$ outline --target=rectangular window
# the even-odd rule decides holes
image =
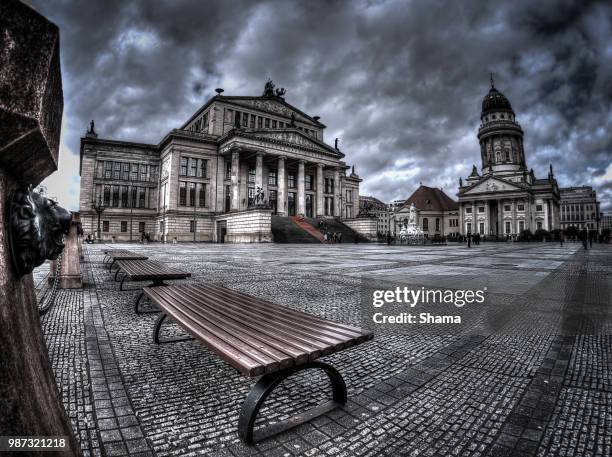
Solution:
[[[478,212],[480,213],[484,213],[485,211],[485,207],[478,207]]]
[[[131,172],[130,179],[133,181],[137,181],[138,177],[138,164],[136,163],[132,163],[131,166]]]
[[[126,207],[128,207],[128,187],[126,186],[122,186],[121,189],[121,206],[125,208]]]
[[[105,167],[104,178],[106,179],[110,179],[112,176],[112,171],[113,163],[109,161],[106,161],[105,163]]]
[[[120,179],[121,169],[121,163],[119,162],[115,162],[114,167],[113,179]]]
[[[110,206],[111,200],[111,187],[109,186],[104,186],[103,195],[103,202],[104,206]]]
[[[313,190],[313,184],[314,178],[313,180],[313,175],[306,174],[305,177],[305,190],[307,190],[309,191]]]
[[[284,127],[284,123],[280,121],[278,123],[278,127],[281,129],[285,128]]]
[[[138,232],[140,233],[144,233],[145,231],[145,222],[139,222],[138,225]]]
[[[505,224],[505,232],[506,234],[510,234],[511,232],[511,225],[510,221],[506,221]]]
[[[195,177],[197,176],[198,166],[198,159],[194,158],[191,158],[190,161],[190,175],[191,177]]]
[[[196,206],[196,183],[189,183],[189,206],[194,207]]]
[[[537,223],[537,229],[540,230],[542,229],[542,223],[543,222],[539,221]]]
[[[122,166],[122,179],[126,181],[129,180],[130,163],[123,163]]]
[[[129,205],[132,207],[136,207],[137,203],[137,187],[133,186],[131,188],[131,195]]]
[[[511,211],[511,206],[509,205],[504,205],[504,211],[508,212]]]
[[[466,213],[472,213],[472,207],[466,207],[465,210]]]
[[[147,177],[148,167],[146,164],[141,164],[140,167],[140,181],[147,181]]]
[[[195,225],[196,225],[194,220],[190,220],[190,233],[194,233],[195,231]]]
[[[519,212],[520,211],[524,211],[525,209],[525,208],[524,204],[518,204],[517,208]]]
[[[536,205],[536,211],[543,211],[543,206],[541,205]]]
[[[250,167],[248,173],[248,182],[251,183],[255,183],[256,179],[256,171],[255,167]]]
[[[119,186],[113,186],[112,206],[114,207],[118,207],[119,205],[119,196],[120,198],[119,191]]]
[[[248,127],[248,113],[242,113],[242,126],[244,127]]]
[[[524,227],[525,227],[524,221],[519,221],[519,230],[520,232],[524,231]]]
[[[254,115],[250,115],[250,128],[255,128],[255,120],[256,116]]]
[[[138,195],[138,207],[141,208],[145,208],[145,201],[146,189],[144,188],[139,188]]]
[[[277,128],[277,121],[275,120],[270,121],[272,122],[272,128],[275,129]]]
[[[102,226],[102,231],[105,232],[109,232],[110,230],[110,225],[109,221],[103,221]]]
[[[200,165],[198,173],[198,177],[202,178],[206,178],[207,176],[207,163],[208,161],[204,159],[200,159],[199,164],[200,162]]]
[[[198,202],[200,207],[205,207],[206,205],[206,184],[204,184],[200,183],[199,185],[198,183],[199,189],[199,200]]]
[[[277,170],[271,170],[273,169],[269,170],[268,179],[268,185],[272,186],[276,186],[277,184]]]
[[[467,225],[467,233],[471,233],[472,224],[468,222]]]
[[[230,180],[231,178],[231,161],[226,161],[225,164],[225,178],[226,180]]]
[[[186,182],[179,182],[179,206],[187,206],[187,191]]]
[[[350,189],[346,191],[346,202],[348,203],[352,203],[352,189],[351,191]]]
[[[288,187],[291,188],[296,188],[296,178],[295,174],[291,173],[289,173],[287,177],[288,179]]]
[[[121,226],[120,231],[124,233],[127,232],[128,225],[127,221],[121,221]]]
[[[484,235],[484,223],[480,223],[479,226],[479,234]]]
[[[263,118],[260,116],[259,115],[257,120],[258,124],[258,128],[263,128]]]
[[[267,118],[265,120],[265,128],[270,128],[270,120],[271,119]]]
[[[188,159],[182,157],[180,160],[180,176],[187,176],[188,163]]]

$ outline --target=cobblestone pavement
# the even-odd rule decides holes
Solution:
[[[253,384],[195,341],[156,346],[150,340],[155,314],[135,315],[132,304],[139,291],[135,282],[122,292],[102,264],[104,245],[84,245],[84,290],[60,292],[56,304],[43,319],[43,326],[63,400],[87,455],[336,456],[423,456],[446,455],[477,456],[611,456],[612,448],[612,246],[597,245],[585,252],[577,245],[503,243],[474,246],[417,247],[374,245],[231,245],[187,244],[113,245],[147,253],[149,257],[192,272],[191,282],[214,282],[340,322],[361,326],[360,288],[365,285],[398,283],[413,287],[477,289],[487,286],[488,326],[478,321],[453,334],[377,334],[373,341],[324,358],[344,375],[349,392],[348,406],[249,448],[237,438],[236,428],[241,403]],[[330,393],[325,379],[312,371],[290,378],[268,400],[260,415],[260,423],[272,423],[325,400]],[[34,274],[40,297],[45,291],[44,266]]]

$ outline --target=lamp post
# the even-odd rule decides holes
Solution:
[[[131,244],[133,240],[132,236],[133,232],[133,207],[134,209],[133,181],[130,181],[130,185],[129,189],[130,195],[129,194],[130,200],[130,242]]]
[[[193,217],[194,227],[193,234],[193,238],[194,244],[196,241],[197,223],[196,213],[196,209],[195,200],[194,202],[194,210]]]
[[[97,234],[98,242],[101,242],[101,234],[100,219],[101,215],[104,211],[106,209],[104,205],[100,196],[99,195],[97,202],[96,201],[92,202],[92,208],[97,214]]]

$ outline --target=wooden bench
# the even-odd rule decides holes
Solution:
[[[198,340],[245,376],[252,377],[261,376],[249,393],[243,403],[239,419],[238,430],[240,438],[248,444],[276,434],[306,422],[346,403],[347,395],[345,383],[339,372],[330,365],[316,360],[320,357],[348,348],[372,339],[372,333],[352,326],[340,324],[216,285],[186,284],[152,288],[146,287],[142,291],[163,311],[154,326],[153,339],[156,344],[185,340],[193,338],[160,338],[160,331],[167,316],[175,321],[194,338]],[[332,400],[288,420],[274,424],[254,432],[255,421],[262,404],[275,387],[292,374],[307,369],[319,369],[325,371],[331,382],[333,394]]]
[[[123,249],[106,249],[102,251],[105,255],[105,257],[103,259],[103,263],[105,263],[111,260],[112,259],[111,254],[115,253],[130,252],[130,251]]]
[[[110,251],[107,255],[112,261],[109,267],[109,272],[111,271],[115,263],[120,260],[147,260],[149,257],[129,251],[125,250],[120,251]]]
[[[191,273],[170,267],[162,263],[150,260],[126,260],[122,259],[117,261],[118,268],[115,274],[115,281],[117,281],[119,272],[124,273],[120,283],[120,290],[123,290],[123,285],[126,279],[133,281],[153,281],[148,287],[156,287],[168,285],[163,281],[184,279],[191,277]],[[137,314],[149,313],[158,311],[145,311],[139,308],[140,303],[145,293],[141,292],[136,300],[134,309]]]

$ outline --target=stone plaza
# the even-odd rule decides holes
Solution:
[[[151,340],[155,314],[136,315],[132,305],[142,283],[128,283],[127,291],[122,291],[102,262],[107,244],[83,245],[83,290],[60,290],[53,308],[42,319],[43,331],[65,407],[86,456],[216,456],[400,456],[460,455],[465,456],[612,456],[612,319],[611,304],[612,246],[596,244],[586,251],[577,243],[485,243],[468,249],[465,244],[415,247],[374,244],[292,245],[154,244],[113,244],[112,248],[127,248],[191,273],[190,282],[218,284],[338,322],[362,326],[360,290],[365,286],[381,287],[390,282],[411,286],[447,289],[488,288],[486,303],[495,325],[485,326],[476,321],[455,333],[397,335],[376,333],[372,341],[324,358],[339,370],[347,382],[349,401],[344,409],[336,410],[299,427],[249,447],[239,441],[236,424],[243,399],[254,381],[242,376],[196,341],[157,345]],[[273,423],[326,399],[327,380],[310,373],[291,377],[266,403],[259,420]],[[34,274],[39,300],[48,290],[46,278],[50,267],[45,263]],[[168,331],[180,333],[178,326]]]

